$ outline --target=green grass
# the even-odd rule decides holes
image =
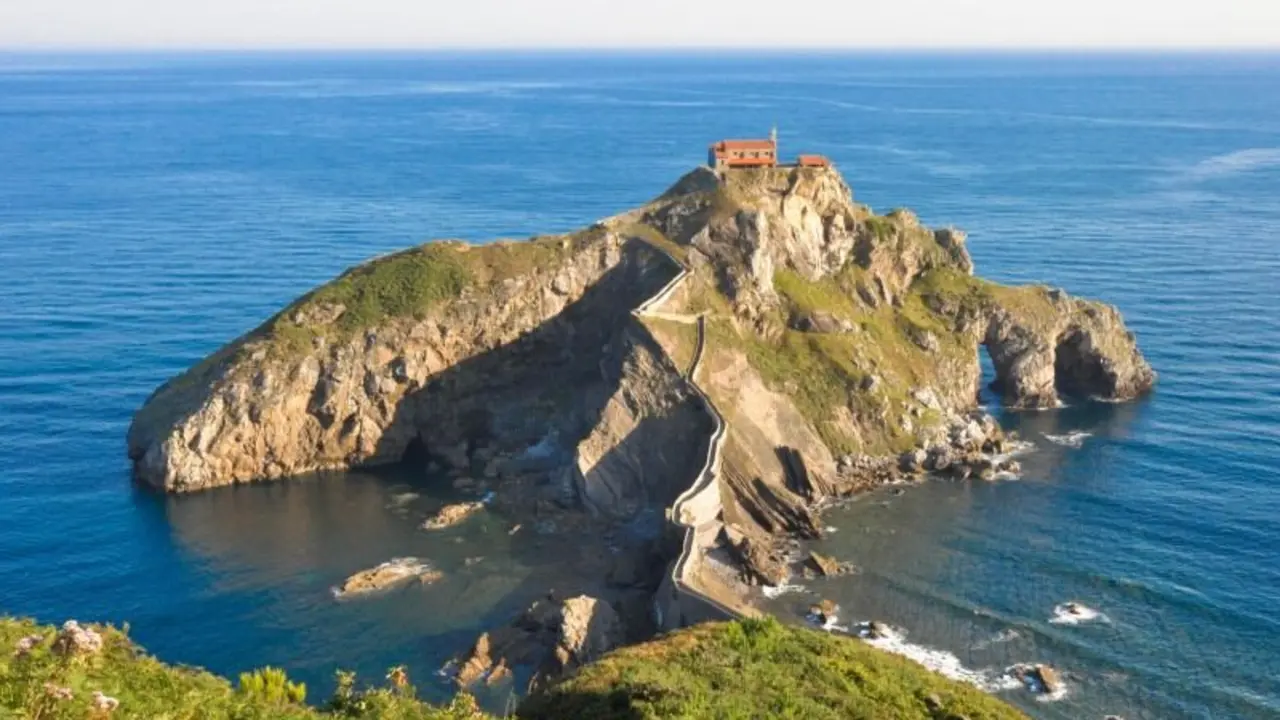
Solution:
[[[351,268],[332,281],[303,296],[252,334],[251,338],[269,340],[269,349],[278,356],[295,357],[309,351],[318,339],[342,342],[361,332],[400,318],[419,318],[438,305],[458,297],[468,288],[480,288],[556,265],[594,231],[586,231],[578,235],[537,237],[524,241],[505,241],[473,246],[458,242],[434,242],[376,259]],[[324,310],[341,306],[344,310],[335,320],[326,319]]]
[[[856,640],[783,625],[770,618],[700,626],[610,654],[539,697],[532,698],[521,707],[520,716],[529,720],[588,718],[595,720],[644,720],[666,718],[737,720],[768,718],[803,720],[957,720],[1011,720],[1025,718],[1024,714],[972,687],[951,681],[903,658],[888,654]],[[931,710],[927,697],[941,704]]]
[[[1024,718],[1018,711],[970,687],[949,680],[911,662],[850,639],[782,625],[772,618],[700,626],[616,651],[541,694],[529,698],[517,709],[517,717],[529,720],[638,720],[652,718],[789,718],[808,720],[863,718],[881,720],[967,717],[971,720]],[[142,652],[120,629],[97,627],[105,641],[102,653],[68,660],[51,652],[56,629],[9,618],[0,619],[0,717],[30,720],[103,720],[109,716],[90,708],[95,690],[120,701],[111,719],[216,720],[323,720],[327,718],[364,718],[384,720],[484,720],[471,697],[461,694],[445,707],[417,701],[401,667],[389,670],[385,687],[358,689],[353,675],[339,672],[335,696],[317,707],[304,705],[306,687],[290,682],[282,671],[270,669],[242,675],[238,686],[200,669],[166,665]],[[42,640],[27,654],[15,653],[19,640],[32,634]],[[70,698],[55,698],[52,689],[69,690]],[[941,702],[941,709],[929,710],[926,697]]]
[[[243,675],[238,689],[226,680],[199,669],[167,665],[143,653],[121,630],[99,626],[105,642],[102,653],[68,660],[50,650],[56,629],[5,617],[0,620],[0,717],[30,720],[79,720],[109,717],[90,708],[95,690],[120,701],[119,708],[108,716],[113,720],[126,718],[174,720],[318,720],[341,717],[392,720],[456,720],[484,717],[476,714],[474,700],[461,695],[448,706],[442,708],[415,700],[411,687],[356,690],[350,678],[323,710],[300,704],[306,687],[289,682],[282,672],[270,669]],[[28,654],[14,652],[22,637],[39,635],[42,641]],[[70,691],[70,699],[55,698],[48,688],[63,688]]]
[[[263,327],[276,352],[292,356],[309,350],[316,338],[345,339],[363,329],[374,327],[390,318],[419,316],[439,302],[456,297],[473,281],[473,274],[464,259],[465,253],[458,245],[449,243],[431,243],[356,266],[296,301]],[[341,305],[344,309],[339,317],[329,323],[307,317],[313,312]]]
[[[853,323],[860,331],[852,334],[808,333],[785,329],[771,339],[735,330],[725,322],[712,323],[713,341],[745,351],[749,361],[771,388],[787,395],[833,453],[894,454],[915,446],[914,433],[904,431],[899,421],[910,405],[910,391],[932,383],[940,361],[959,360],[971,350],[925,303],[922,295],[914,290],[905,296],[901,307],[868,308],[857,301],[854,289],[865,271],[851,264],[836,276],[812,282],[787,269],[775,273],[775,289],[783,300],[783,312],[827,312]],[[862,437],[854,438],[841,423],[833,421],[842,407],[857,413]],[[938,353],[927,353],[912,341],[913,332],[931,331],[941,344]],[[872,373],[882,380],[874,392],[863,391],[859,384]],[[912,421],[915,428],[940,421],[937,414],[927,414]]]
[[[896,231],[896,226],[893,220],[887,217],[875,216],[871,216],[864,219],[864,222],[879,239],[883,240],[892,236]]]
[[[631,223],[621,228],[620,235],[635,237],[665,252],[673,257],[681,264],[687,266],[688,256],[688,248],[673,241],[660,231],[652,226],[644,223]]]
[[[854,298],[852,288],[848,287],[861,269],[855,266],[849,266],[842,274],[840,278],[833,277],[811,282],[790,269],[781,269],[774,274],[774,288],[793,308],[806,312],[827,311],[845,319],[853,319],[862,312]]]

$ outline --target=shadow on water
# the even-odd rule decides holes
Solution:
[[[375,471],[317,474],[278,482],[221,488],[192,495],[157,499],[177,544],[207,576],[207,595],[219,598],[217,615],[226,637],[213,639],[212,668],[225,674],[247,669],[218,663],[223,656],[283,667],[325,695],[336,669],[353,669],[368,681],[380,680],[388,667],[405,663],[426,697],[451,695],[453,688],[433,675],[449,658],[467,649],[478,633],[504,623],[553,588],[562,598],[582,593],[604,596],[610,571],[627,545],[648,554],[662,515],[642,512],[613,532],[581,515],[531,523],[529,508],[512,507],[512,497],[539,507],[554,496],[553,467],[497,486],[499,500],[460,525],[431,533],[420,529],[421,522],[445,504],[477,497],[453,489],[452,478],[422,462],[440,449],[465,443],[469,453],[484,445],[512,452],[558,437],[554,457],[567,460],[574,445],[601,417],[622,376],[628,353],[623,343],[654,343],[647,333],[620,334],[633,323],[629,310],[665,284],[674,269],[632,258],[602,277],[579,301],[517,340],[448,368],[402,401],[387,437],[412,438],[404,462]],[[618,465],[610,475],[623,478],[634,457],[656,456],[660,466],[635,468],[622,505],[636,509],[667,505],[692,474],[704,433],[690,433],[689,442],[669,442],[681,434],[655,420],[639,424],[598,466]],[[379,595],[338,601],[329,592],[347,576],[395,557],[421,557],[444,575],[430,585],[410,584]],[[511,688],[481,689],[482,702],[501,709]],[[661,453],[644,452],[661,438],[669,438]],[[633,241],[623,253],[653,253]],[[653,477],[670,480],[654,486]]]

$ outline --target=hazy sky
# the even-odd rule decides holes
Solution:
[[[597,47],[736,46],[759,47],[1280,47],[1280,0],[773,0],[321,0],[0,0],[0,47],[227,47]]]

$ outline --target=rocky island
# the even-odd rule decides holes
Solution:
[[[992,387],[1012,408],[1052,408],[1066,395],[1124,402],[1150,391],[1156,379],[1115,308],[1043,286],[1008,287],[976,278],[963,231],[925,228],[909,210],[877,215],[859,202],[832,166],[725,170],[695,169],[650,203],[570,234],[478,245],[438,241],[366,262],[300,298],[267,322],[158,389],[135,416],[127,442],[138,480],[161,491],[186,492],[328,470],[406,462],[492,496],[491,507],[522,526],[579,518],[603,529],[659,508],[669,521],[658,541],[628,549],[626,579],[601,592],[622,614],[615,644],[710,619],[752,615],[753,585],[778,585],[805,568],[787,541],[821,533],[815,512],[824,501],[894,479],[929,474],[989,480],[1010,467],[1003,433],[978,407],[984,347],[996,372]],[[490,657],[491,644],[482,637],[487,666],[506,667],[514,658]],[[556,653],[553,627],[545,656]]]

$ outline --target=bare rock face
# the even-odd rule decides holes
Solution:
[[[178,492],[315,471],[398,461],[413,446],[463,464],[476,437],[496,437],[520,451],[537,441],[564,411],[550,407],[542,381],[555,374],[568,383],[599,381],[596,351],[627,322],[630,310],[668,281],[675,271],[668,260],[640,241],[598,228],[571,236],[475,247],[455,243],[433,244],[364,264],[302,299],[268,323],[161,387],[135,416],[127,443],[137,478],[155,487]],[[350,296],[376,306],[354,310],[324,298]],[[407,282],[419,295],[397,296]]]
[[[580,596],[564,601],[557,657],[564,668],[574,667],[589,663],[622,644],[625,634],[622,621],[611,605],[596,598],[585,596]]]
[[[1052,312],[1043,312],[1043,307],[1030,311],[1018,304],[1003,306],[998,304],[991,309],[983,343],[987,348],[996,370],[996,386],[1010,407],[1041,408],[1058,406],[1061,394],[1115,401],[1130,400],[1149,392],[1155,384],[1156,375],[1139,351],[1134,337],[1115,308],[1101,303],[1070,298],[1060,291],[1044,291]]]
[[[457,683],[465,687],[484,680],[491,685],[504,681],[515,666],[535,667],[535,685],[547,683],[561,676],[566,672],[596,659],[625,642],[626,634],[623,621],[612,605],[598,598],[582,595],[559,602],[553,597],[536,602],[510,624],[480,635],[470,650],[454,662]]]
[[[712,431],[712,420],[683,380],[677,368],[657,345],[639,334],[627,334],[617,350],[622,354],[619,377],[593,428],[576,446],[576,461],[570,469],[572,483],[585,507],[594,514],[627,518],[643,505],[670,501],[686,488],[705,456],[705,441]]]

